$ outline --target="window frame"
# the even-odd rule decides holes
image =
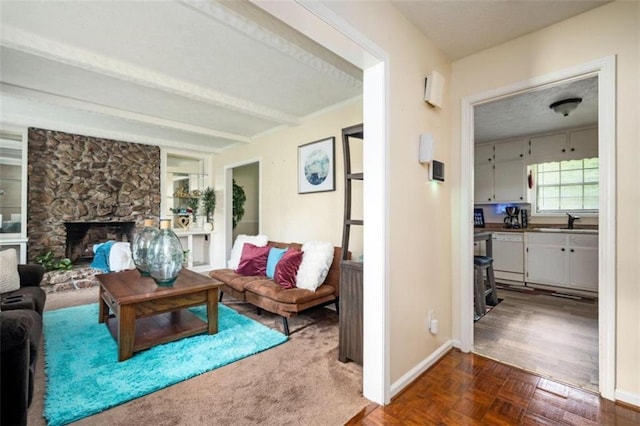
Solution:
[[[580,214],[581,217],[592,217],[597,218],[599,215],[599,207],[595,210],[582,210],[584,209],[577,210],[573,209],[548,211],[538,211],[538,201],[537,168],[539,163],[528,165],[526,171],[528,176],[530,172],[534,177],[534,184],[532,188],[527,188],[527,199],[531,206],[531,216],[550,218],[564,218],[567,213],[575,213]],[[571,161],[569,160],[561,160],[559,161],[550,161],[545,163],[560,163],[563,161]],[[600,185],[600,180],[598,177],[598,185]],[[599,171],[600,166],[599,164],[598,169]]]

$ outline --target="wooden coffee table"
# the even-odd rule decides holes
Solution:
[[[137,270],[133,270],[97,275],[100,287],[99,323],[105,323],[118,345],[118,360],[123,361],[132,357],[133,353],[157,345],[201,333],[215,334],[218,330],[218,297],[219,289],[223,284],[216,280],[183,268],[172,287],[158,286],[152,278],[142,276]],[[186,309],[203,304],[207,306],[207,323]]]

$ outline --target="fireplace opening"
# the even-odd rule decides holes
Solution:
[[[71,260],[74,264],[90,263],[94,257],[93,246],[107,241],[132,242],[135,234],[135,222],[65,222],[66,238],[65,256]]]

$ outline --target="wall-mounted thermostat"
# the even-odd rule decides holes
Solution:
[[[444,163],[433,159],[429,168],[429,178],[431,181],[444,182],[445,178],[444,177]]]

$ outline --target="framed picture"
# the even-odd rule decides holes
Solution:
[[[335,191],[335,157],[334,153],[335,137],[330,137],[302,145],[298,147],[298,194],[329,191]]]

